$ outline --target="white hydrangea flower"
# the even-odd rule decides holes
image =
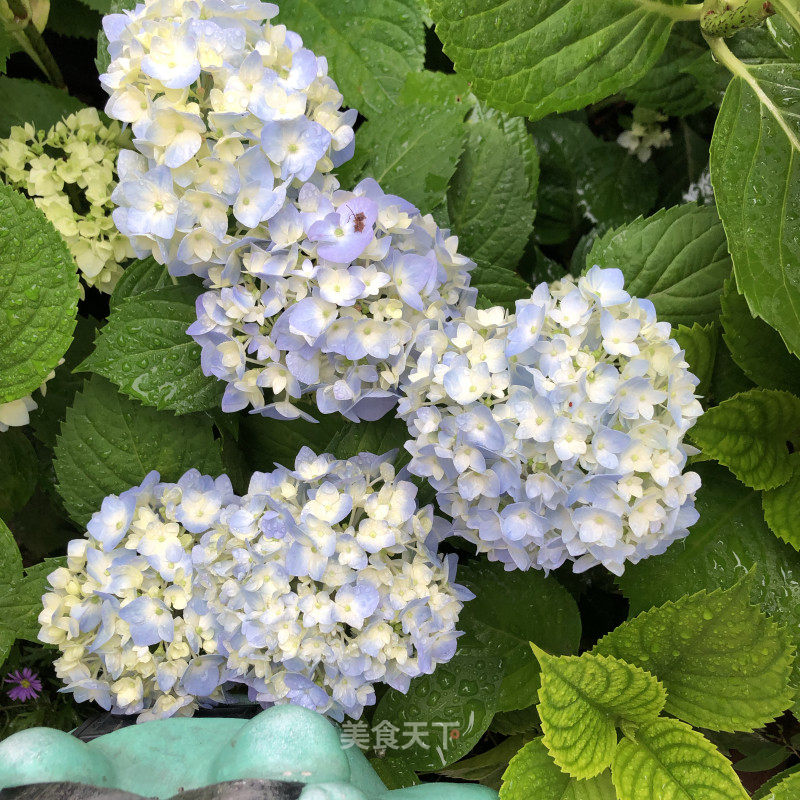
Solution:
[[[302,413],[294,402],[313,391],[317,406],[322,413],[339,412],[353,420],[379,418],[397,404],[397,385],[406,368],[406,358],[418,328],[461,314],[460,308],[473,302],[477,292],[468,288],[472,262],[457,252],[458,240],[405,200],[384,193],[373,179],[365,179],[351,192],[340,190],[334,177],[326,177],[321,189],[309,182],[268,221],[263,239],[248,239],[231,252],[224,267],[210,267],[207,280],[215,287],[197,299],[197,320],[188,331],[202,347],[203,371],[227,382],[221,408],[229,413],[249,407],[268,416],[295,417]],[[265,390],[272,392],[271,403],[264,397]]]
[[[226,657],[219,652],[215,623],[202,599],[195,595],[191,550],[205,526],[216,523],[222,507],[236,500],[226,475],[214,480],[191,469],[175,484],[161,483],[157,472],[150,473],[140,486],[107,498],[88,524],[86,538],[69,542],[67,564],[47,577],[53,590],[43,597],[43,610],[39,616],[41,641],[56,645],[62,654],[54,663],[56,673],[79,703],[90,699],[114,713],[139,714],[139,719],[190,715],[200,704],[223,701],[222,685],[227,681]],[[202,518],[202,524],[190,524]]]
[[[682,439],[703,410],[694,393],[699,380],[689,372],[683,351],[671,337],[670,323],[658,322],[652,302],[629,297],[620,270],[593,268],[584,277],[539,285],[528,300],[518,302],[514,316],[499,308],[467,311],[464,319],[437,326],[419,337],[414,369],[408,376],[398,411],[410,427],[411,473],[427,478],[436,490],[440,508],[455,519],[455,531],[509,569],[555,569],[570,560],[576,572],[600,564],[620,575],[626,564],[662,552],[697,520],[693,499],[701,481],[695,472],[683,472],[691,448]]]
[[[710,170],[707,166],[706,169],[701,173],[696,182],[691,183],[682,198],[684,202],[696,202],[700,204],[706,205],[714,203],[714,191],[711,181]]]
[[[0,404],[0,433],[8,431],[10,427],[20,427],[30,424],[30,414],[39,407],[32,394],[15,400]],[[46,395],[46,384],[55,377],[55,369],[48,374],[38,390],[42,396]],[[58,366],[64,363],[63,357],[59,362]]]
[[[413,677],[430,672],[455,654],[458,616],[469,591],[451,582],[455,569],[454,557],[440,558],[434,550],[450,528],[427,507],[418,510],[414,484],[396,479],[387,456],[366,454],[344,461],[302,449],[294,469],[254,474],[246,496],[236,496],[226,475],[215,479],[190,470],[175,484],[159,482],[158,473],[151,473],[140,486],[106,498],[87,526],[86,537],[69,543],[67,564],[48,576],[52,590],[43,597],[39,638],[58,647],[62,654],[54,663],[57,675],[79,702],[91,700],[116,713],[139,714],[139,720],[191,714],[199,706],[225,701],[225,685],[244,684],[253,699],[265,704],[294,702],[342,720],[344,713],[357,718],[375,699],[374,685],[381,681],[404,691]]]
[[[277,6],[257,0],[148,0],[131,11],[106,16],[102,22],[109,40],[110,66],[100,80],[110,95],[106,110],[110,117],[131,124],[137,153],[123,153],[119,165],[121,181],[112,198],[118,206],[113,219],[141,256],[151,253],[175,275],[219,273],[245,241],[266,239],[266,223],[283,207],[286,197],[296,198],[300,184],[310,180],[316,181],[353,155],[355,110],[341,111],[342,96],[327,72],[327,61],[305,48],[299,35],[269,21],[277,14]]]
[[[205,532],[193,551],[197,591],[220,622],[220,647],[228,653],[228,668],[259,703],[296,703],[341,720],[345,714],[357,719],[375,699],[374,684],[383,682],[405,692],[411,679],[451,659],[456,649],[456,625],[463,601],[473,596],[465,589],[450,582],[455,570],[454,556],[442,560],[435,552],[439,540],[450,531],[446,523],[433,515],[432,507],[417,509],[415,485],[397,479],[388,457],[364,453],[343,462],[303,447],[297,457],[294,471],[279,466],[273,473],[255,473],[240,505],[223,513],[219,524]]]
[[[111,196],[116,184],[115,164],[121,149],[130,146],[130,139],[116,122],[105,125],[95,108],[85,108],[65,118],[47,131],[36,131],[30,123],[12,127],[8,138],[0,140],[0,177],[8,184],[28,195],[61,235],[73,256],[84,282],[107,293],[112,291],[123,270],[124,263],[135,255],[130,243],[116,228],[111,216],[112,207]]]
[[[671,130],[662,128],[662,123],[667,121],[667,117],[657,112],[637,106],[633,111],[633,117],[630,128],[620,133],[617,139],[618,144],[644,163],[650,159],[653,149],[659,149],[671,145]]]

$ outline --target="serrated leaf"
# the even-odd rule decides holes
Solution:
[[[164,481],[175,481],[187,470],[194,467],[204,473],[216,476],[222,471],[219,443],[214,439],[210,418],[198,415],[187,415],[179,417],[144,406],[117,392],[113,386],[100,376],[91,376],[69,409],[56,444],[54,466],[58,482],[57,488],[71,517],[83,527],[107,495],[116,494],[140,483],[151,470],[158,470]]]
[[[788,351],[778,332],[761,319],[752,315],[743,296],[737,291],[734,277],[732,273],[725,284],[721,299],[722,311],[720,318],[723,328],[723,338],[735,362],[751,380],[762,388],[800,390],[800,359]]]
[[[714,368],[719,337],[716,323],[709,323],[704,326],[694,323],[690,328],[680,324],[673,332],[674,337],[680,346],[685,352],[685,357],[692,373],[701,380],[695,392],[701,396],[707,396]]]
[[[472,644],[459,640],[458,651],[450,662],[438,665],[432,675],[424,675],[412,680],[407,694],[390,688],[383,696],[377,706],[372,721],[373,727],[387,721],[407,734],[412,729],[407,726],[416,723],[423,743],[404,741],[402,759],[414,771],[430,771],[439,770],[468,754],[489,726],[498,700],[502,673],[499,659]],[[458,736],[450,736],[452,729],[458,729]]]
[[[472,82],[477,95],[499,109],[537,119],[552,113],[578,109],[613,94],[643,77],[658,59],[668,40],[673,21],[667,14],[679,13],[683,0],[644,3],[639,0],[543,0],[534,5],[521,0],[430,0],[430,11],[446,54],[454,61],[456,70]]]
[[[718,208],[726,231],[739,289],[747,299],[749,309],[779,332],[791,352],[800,355],[800,221],[797,210],[800,205],[800,64],[745,64],[735,60],[728,65],[734,72],[717,119],[711,147],[711,176]]]
[[[468,587],[477,596],[464,606],[459,619],[459,626],[471,637],[502,660],[503,679],[497,709],[501,711],[519,710],[535,703],[539,686],[539,664],[530,647],[531,641],[547,651],[558,655],[576,653],[581,637],[580,615],[574,599],[553,577],[534,570],[505,572],[502,564],[484,561],[459,565],[456,581]],[[525,611],[524,615],[517,613],[521,606]]]
[[[114,309],[107,324],[99,333],[94,351],[77,369],[102,375],[116,384],[123,392],[147,405],[181,414],[219,407],[223,392],[223,383],[202,373],[201,348],[185,331],[196,318],[195,305],[197,290],[191,286],[166,286],[133,295]]]
[[[640,725],[654,719],[664,707],[666,697],[664,689],[655,677],[646,671],[612,657],[586,653],[579,656],[554,657],[532,645],[541,666],[541,684],[538,709],[542,721],[543,741],[556,764],[572,777],[583,779],[597,776],[610,766],[617,744],[616,726]]]
[[[752,800],[792,800],[800,795],[800,775],[795,774],[800,771],[800,763],[789,768],[774,776],[764,783],[753,795]],[[787,789],[791,792],[786,794]]]
[[[662,682],[667,692],[666,712],[696,727],[725,731],[749,731],[763,726],[782,714],[792,703],[794,693],[788,685],[793,659],[793,648],[785,632],[757,607],[750,604],[751,580],[745,578],[728,590],[702,591],[643,613],[621,625],[598,642],[593,652],[610,655],[648,670]]]
[[[117,283],[110,297],[110,305],[112,312],[125,301],[138,294],[172,285],[175,281],[171,278],[165,265],[160,264],[151,256],[133,262],[128,265]]]
[[[531,130],[540,158],[541,172],[538,185],[537,214],[534,229],[537,240],[543,244],[554,244],[567,240],[591,225],[619,226],[649,212],[656,201],[658,177],[652,163],[643,164],[616,144],[596,138],[586,124],[567,118],[553,117],[537,122]]]
[[[492,721],[491,730],[506,736],[512,736],[520,734],[527,734],[537,729],[540,725],[539,716],[535,704],[527,708],[511,711],[497,713]]]
[[[28,502],[36,486],[39,470],[37,456],[30,441],[22,431],[14,427],[0,434],[0,515],[9,518]]]
[[[800,554],[776,538],[765,524],[759,494],[746,488],[725,469],[713,463],[695,465],[694,469],[701,475],[702,485],[697,495],[696,506],[700,516],[686,539],[675,543],[661,556],[628,566],[617,582],[630,603],[630,609],[633,614],[698,591],[732,586],[750,570],[754,571],[752,599],[768,615],[785,628],[796,648],[800,645]],[[800,663],[795,659],[792,676],[792,687],[800,688]]]
[[[21,577],[9,584],[0,587],[0,634],[4,631],[13,635],[13,638],[22,638],[36,643],[39,629],[37,618],[42,608],[41,599],[47,588],[47,576],[58,567],[66,565],[66,557],[47,559],[26,569]]]
[[[27,79],[0,76],[0,137],[7,137],[12,126],[19,125],[29,122],[38,130],[47,130],[62,118],[85,107],[83,103],[66,93],[47,84]]]
[[[76,266],[64,242],[51,224],[34,204],[20,193],[0,182],[0,403],[16,400],[30,393],[42,384],[69,347],[75,326],[79,288]]]
[[[0,521],[0,586],[14,582],[23,576],[23,564],[20,552],[13,535],[1,518]]]
[[[707,739],[684,723],[677,720],[664,718],[651,721],[637,729],[636,742],[624,737],[618,746],[612,767],[613,783],[620,800],[701,800],[747,800],[748,796],[727,759],[719,753]]]
[[[399,450],[398,457],[406,460],[406,454],[403,447],[408,438],[408,430],[406,424],[388,414],[376,421],[356,423],[338,423],[336,431],[323,451],[330,452],[338,458],[346,459],[363,452],[378,454],[383,454],[391,450]]]
[[[533,227],[536,186],[531,184],[524,152],[515,142],[506,136],[498,124],[487,120],[469,124],[464,150],[447,192],[449,217],[453,233],[459,236],[459,250],[477,263],[473,283],[490,302],[508,304],[530,294],[530,288],[514,271],[523,253]]]
[[[343,186],[354,186],[362,177],[371,177],[377,180],[385,192],[399,195],[416,206],[424,213],[430,212],[442,202],[462,151],[464,134],[463,111],[458,108],[438,108],[421,103],[400,106],[368,121],[359,129],[354,157],[339,169],[339,179]]]
[[[625,288],[631,295],[651,299],[660,319],[676,324],[708,323],[718,318],[723,284],[731,269],[724,231],[714,208],[689,203],[660,211],[648,218],[637,220],[607,233],[595,243],[586,261],[587,268],[596,264],[603,267],[620,269],[625,277]]]
[[[503,783],[499,793],[500,800],[616,800],[616,798],[609,771],[593,778],[580,780],[571,777],[560,770],[548,752],[541,738],[537,738],[527,744],[515,755],[503,776]]]
[[[708,410],[701,416],[692,430],[691,437],[707,457],[713,458],[729,468],[745,485],[755,489],[771,489],[785,484],[792,475],[792,464],[787,443],[800,433],[800,398],[783,391],[754,389],[737,395]]]
[[[415,0],[382,0],[379,4],[368,0],[352,0],[347,3],[331,3],[326,0],[282,0],[277,22],[301,34],[306,45],[318,53],[324,53],[329,63],[329,70],[349,106],[357,108],[367,117],[391,111],[407,74],[422,69],[424,57],[424,29],[420,6]]]
[[[800,494],[800,453],[793,453],[790,457],[792,471],[791,476],[787,483],[777,488],[762,493],[762,501],[765,520],[772,532],[796,550],[800,550],[800,516],[797,509],[797,501]]]

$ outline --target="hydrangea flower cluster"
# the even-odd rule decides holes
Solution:
[[[99,79],[110,95],[105,111],[113,118],[131,124],[136,151],[122,152],[119,163],[120,183],[113,195],[117,228],[130,238],[139,256],[151,254],[175,275],[192,273],[219,278],[231,255],[245,240],[266,238],[265,223],[282,208],[287,196],[296,196],[298,184],[321,177],[353,154],[355,110],[341,111],[342,97],[327,71],[327,62],[304,47],[299,35],[269,21],[278,13],[277,6],[257,0],[148,0],[131,11],[104,16],[103,25],[109,40],[110,67]]]
[[[582,277],[537,286],[530,299],[518,302],[514,316],[499,308],[467,311],[465,318],[432,329],[419,337],[415,371],[411,372],[399,409],[410,428],[411,473],[427,478],[436,490],[440,508],[455,519],[455,531],[509,569],[556,568],[569,559],[577,572],[599,564],[620,575],[625,564],[662,552],[697,520],[693,497],[701,482],[695,472],[681,473],[693,449],[682,443],[683,436],[703,411],[694,393],[699,380],[689,372],[682,350],[670,336],[670,323],[658,322],[652,302],[629,297],[620,270],[595,267]]]
[[[38,405],[32,394],[0,404],[0,434],[8,431],[10,427],[20,427],[30,424],[30,413],[37,409]],[[46,383],[55,377],[55,370],[51,370],[38,390],[44,397],[46,393]],[[59,362],[58,367],[64,362],[63,357]]]
[[[115,164],[122,148],[130,145],[129,138],[116,122],[105,125],[95,108],[85,108],[67,117],[47,131],[36,131],[30,123],[12,127],[8,138],[0,140],[0,175],[5,182],[29,196],[62,236],[74,258],[85,283],[107,293],[112,291],[122,272],[124,263],[135,255],[129,240],[117,230],[111,216],[113,206],[111,196],[116,184]]]
[[[459,314],[458,308],[475,300],[476,292],[468,288],[472,262],[457,252],[458,240],[405,200],[384,193],[373,179],[365,179],[352,192],[342,191],[330,176],[320,189],[310,182],[301,187],[296,201],[287,203],[268,222],[269,239],[245,244],[230,256],[225,275],[233,285],[219,286],[200,296],[197,303],[197,321],[187,331],[201,344],[203,371],[227,382],[222,405],[223,411],[236,411],[251,406],[265,415],[292,418],[302,413],[294,402],[312,391],[321,413],[339,412],[351,420],[379,418],[397,403],[397,386],[406,369],[406,358],[417,331],[435,319],[447,319]],[[265,403],[264,389],[272,391],[273,402]]]
[[[363,453],[344,462],[303,448],[293,470],[280,467],[271,473],[254,473],[246,496],[236,497],[226,476],[214,479],[190,469],[176,484],[162,483],[154,472],[139,486],[106,499],[87,527],[87,537],[69,543],[67,565],[48,576],[53,590],[43,598],[40,639],[61,648],[55,671],[79,702],[90,699],[117,713],[138,714],[140,719],[190,714],[200,704],[223,701],[226,683],[243,684],[255,700],[265,704],[293,702],[340,719],[346,714],[356,718],[375,700],[374,683],[383,682],[404,690],[414,676],[429,672],[455,654],[459,613],[470,592],[450,582],[456,566],[452,557],[441,559],[434,550],[450,526],[433,516],[432,507],[417,509],[414,484],[396,479],[389,457]]]

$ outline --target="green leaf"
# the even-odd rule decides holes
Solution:
[[[476,100],[470,89],[468,82],[460,76],[450,73],[438,72],[424,70],[420,72],[411,72],[407,74],[397,101],[405,105],[425,104],[436,107],[444,107],[461,108],[464,113],[476,104]]]
[[[318,455],[329,451],[329,445],[341,430],[343,426],[342,418],[337,414],[325,415],[318,414],[320,421],[315,423],[299,418],[295,420],[281,420],[253,415],[244,416],[241,420],[237,443],[251,471],[272,471],[277,463],[290,468],[294,468],[296,455],[303,446],[308,446]]]
[[[13,535],[1,518],[0,521],[0,586],[14,582],[23,576],[23,564],[20,552]]]
[[[732,273],[725,284],[721,299],[722,313],[720,318],[723,328],[723,338],[735,362],[751,380],[762,388],[800,390],[800,359],[789,352],[777,331],[761,319],[752,315],[743,296],[737,291],[734,277]]]
[[[543,742],[542,738],[537,738],[525,745],[513,758],[503,777],[503,783],[499,794],[501,800],[617,800],[609,772],[604,772],[596,777],[584,780],[577,780],[562,772],[553,760]]]
[[[682,0],[646,2],[639,0],[543,0],[533,5],[522,0],[430,0],[429,7],[446,54],[454,61],[456,70],[471,81],[477,95],[499,109],[537,119],[552,113],[581,108],[615,93],[643,77],[657,61],[667,42],[675,15],[680,15]]]
[[[385,192],[399,195],[416,206],[424,213],[429,212],[442,202],[462,151],[464,134],[463,111],[458,108],[439,108],[420,103],[415,105],[400,106],[368,121],[359,129],[354,157],[340,168],[339,177],[343,186],[354,186],[362,177],[371,177],[377,180]]]
[[[762,492],[762,499],[765,521],[773,532],[796,550],[800,550],[800,517],[797,512],[797,499],[800,494],[800,453],[794,452],[790,457],[792,473],[788,482],[777,488]]]
[[[623,227],[610,231],[595,243],[586,261],[587,267],[595,265],[620,269],[625,277],[625,289],[635,296],[649,299],[654,303],[660,319],[676,324],[708,323],[718,318],[723,284],[731,269],[724,232],[713,206],[699,206],[691,203],[660,211],[648,218],[637,220]]]
[[[113,311],[125,301],[138,294],[151,290],[160,289],[172,285],[174,280],[169,276],[166,266],[160,264],[151,256],[133,262],[127,266],[112,292],[110,299],[111,310]]]
[[[665,689],[650,673],[615,658],[588,653],[578,656],[553,657],[532,645],[541,666],[541,684],[538,710],[542,721],[543,741],[556,764],[572,777],[583,779],[597,776],[610,766],[617,744],[616,726],[621,725],[641,725],[655,718],[665,706]]]
[[[794,651],[785,632],[757,607],[750,604],[751,580],[745,578],[728,590],[702,591],[643,613],[621,625],[598,642],[593,652],[610,655],[648,670],[662,682],[667,692],[666,712],[696,727],[725,731],[748,731],[764,726],[792,706],[793,692],[788,685]]]
[[[170,286],[135,294],[114,309],[106,326],[100,331],[94,351],[77,369],[102,375],[119,386],[120,390],[147,405],[181,414],[218,407],[223,393],[223,383],[203,374],[200,357],[201,348],[185,331],[196,318],[195,305],[197,290],[193,286]]]
[[[111,0],[80,0],[84,5],[103,15],[111,13],[113,4]]]
[[[329,63],[329,70],[349,106],[357,108],[368,117],[392,110],[407,73],[422,70],[424,57],[424,29],[420,6],[415,0],[382,0],[378,3],[367,0],[352,0],[347,3],[331,3],[326,0],[282,0],[277,22],[299,33],[307,46],[319,53],[324,53]]]
[[[0,137],[7,137],[12,126],[21,125],[29,121],[37,130],[47,130],[64,117],[85,107],[83,103],[66,93],[47,84],[27,79],[0,76]]]
[[[502,777],[512,758],[526,741],[526,737],[519,736],[505,739],[498,745],[478,755],[465,758],[460,760],[449,767],[439,770],[437,774],[452,779],[463,781],[476,782],[495,790],[499,790],[502,783]]]
[[[673,333],[676,340],[685,353],[686,360],[689,364],[692,373],[701,380],[696,390],[698,395],[707,396],[713,372],[717,350],[717,345],[719,337],[716,325],[712,322],[704,326],[694,323],[690,328],[680,324]]]
[[[491,730],[506,736],[513,736],[518,734],[529,733],[540,727],[540,720],[536,706],[533,705],[526,708],[507,712],[498,712],[492,721]]]
[[[41,597],[47,590],[47,576],[57,568],[66,564],[66,557],[49,559],[28,568],[23,575],[9,584],[0,587],[0,638],[4,638],[3,633],[10,634],[15,638],[21,638],[35,642],[40,628],[37,619],[42,609]]]
[[[643,164],[616,144],[596,138],[586,124],[568,118],[552,117],[532,125],[532,132],[540,158],[541,174],[539,180],[535,234],[541,244],[561,243],[590,225],[619,226],[649,212],[655,203],[659,178],[651,163]]]
[[[372,721],[373,727],[387,721],[402,731],[401,738],[408,735],[416,722],[422,743],[405,741],[402,759],[414,771],[437,771],[468,754],[491,723],[499,695],[502,674],[499,659],[470,643],[460,640],[457,653],[450,662],[438,666],[432,675],[424,675],[412,680],[406,694],[390,688],[383,696],[377,706]],[[450,736],[453,729],[458,729],[458,736]]]
[[[197,468],[200,472],[217,476],[222,470],[219,443],[214,439],[210,418],[190,415],[178,417],[144,406],[118,393],[112,385],[99,376],[92,376],[67,412],[56,446],[54,466],[58,482],[57,488],[71,517],[82,527],[108,494],[116,494],[140,483],[151,470],[158,470],[164,481],[175,481],[188,469]]]
[[[630,603],[630,610],[633,614],[698,591],[732,586],[750,570],[754,570],[752,601],[787,630],[795,647],[800,646],[800,554],[776,538],[765,524],[759,493],[747,489],[725,469],[712,463],[694,465],[704,482],[697,495],[696,506],[700,517],[685,540],[674,543],[664,554],[627,567],[624,575],[616,580]],[[800,688],[800,664],[795,660],[792,677],[793,688]]]
[[[530,294],[530,287],[514,271],[522,255],[531,233],[535,214],[534,203],[536,185],[531,183],[523,150],[505,134],[497,123],[490,121],[479,121],[468,126],[465,148],[447,192],[449,217],[453,232],[459,236],[459,250],[476,262],[477,268],[473,273],[473,283],[491,303],[513,304],[515,300]]]
[[[77,269],[64,242],[40,210],[27,198],[0,182],[0,403],[16,400],[30,393],[42,384],[69,346],[75,326],[79,288]]]
[[[622,91],[626,99],[645,108],[658,110],[669,116],[684,116],[698,112],[714,102],[714,93],[709,85],[714,86],[714,81],[706,77],[725,72],[724,68],[715,63],[709,50],[702,38],[699,26],[677,26],[672,32],[666,47],[658,61],[644,77]]]
[[[47,30],[52,31],[64,36],[95,40],[101,27],[101,15],[81,0],[56,0],[51,2],[47,22]]]
[[[754,389],[737,395],[706,411],[698,420],[691,433],[691,437],[707,457],[713,458],[729,468],[742,482],[754,489],[771,489],[785,484],[792,475],[792,464],[787,443],[800,433],[800,399],[785,391]]]
[[[792,353],[800,354],[800,229],[797,209],[800,203],[800,65],[794,64],[743,64],[734,58],[732,64],[723,53],[727,48],[717,54],[735,73],[727,90],[716,124],[711,147],[711,175],[718,207],[726,232],[739,289],[747,299],[750,310],[778,331]]]
[[[16,428],[12,428],[0,435],[0,515],[8,518],[27,503],[34,491],[38,479],[39,467],[36,454],[30,441],[22,431]]]
[[[388,790],[399,789],[419,785],[420,781],[415,772],[404,763],[401,757],[388,756],[382,758],[374,757],[369,759],[370,764],[377,773],[381,781]]]
[[[400,450],[398,457],[405,458],[404,444],[408,439],[408,430],[406,424],[388,414],[374,422],[348,423],[343,424],[338,420],[337,429],[323,451],[333,453],[337,458],[346,459],[363,452],[381,454],[396,449]]]
[[[580,616],[574,598],[552,577],[535,570],[506,572],[502,564],[483,561],[459,565],[457,579],[477,596],[462,609],[458,624],[469,636],[501,659],[503,678],[497,709],[501,712],[522,709],[535,703],[539,686],[539,664],[530,647],[530,642],[558,655],[576,653],[581,637]],[[524,614],[517,613],[520,607],[526,609]]]
[[[613,782],[620,800],[743,800],[747,800],[748,796],[738,779],[729,761],[703,736],[678,720],[662,718],[650,722],[637,729],[635,741],[624,737],[617,748],[612,767]]]
[[[753,800],[791,800],[800,795],[800,775],[795,774],[800,771],[800,763],[785,770],[766,781],[753,795]],[[777,791],[785,792],[787,788],[791,790],[790,794],[781,794]]]

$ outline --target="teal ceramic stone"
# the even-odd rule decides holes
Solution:
[[[179,793],[244,779],[285,782],[297,787],[294,796],[302,800],[497,800],[497,793],[477,785],[436,783],[389,791],[357,747],[343,748],[336,728],[323,716],[298,706],[278,706],[264,711],[252,720],[175,718],[126,727],[85,743],[61,731],[38,727],[14,735],[0,743],[0,789],[40,783],[73,782],[167,800]]]

